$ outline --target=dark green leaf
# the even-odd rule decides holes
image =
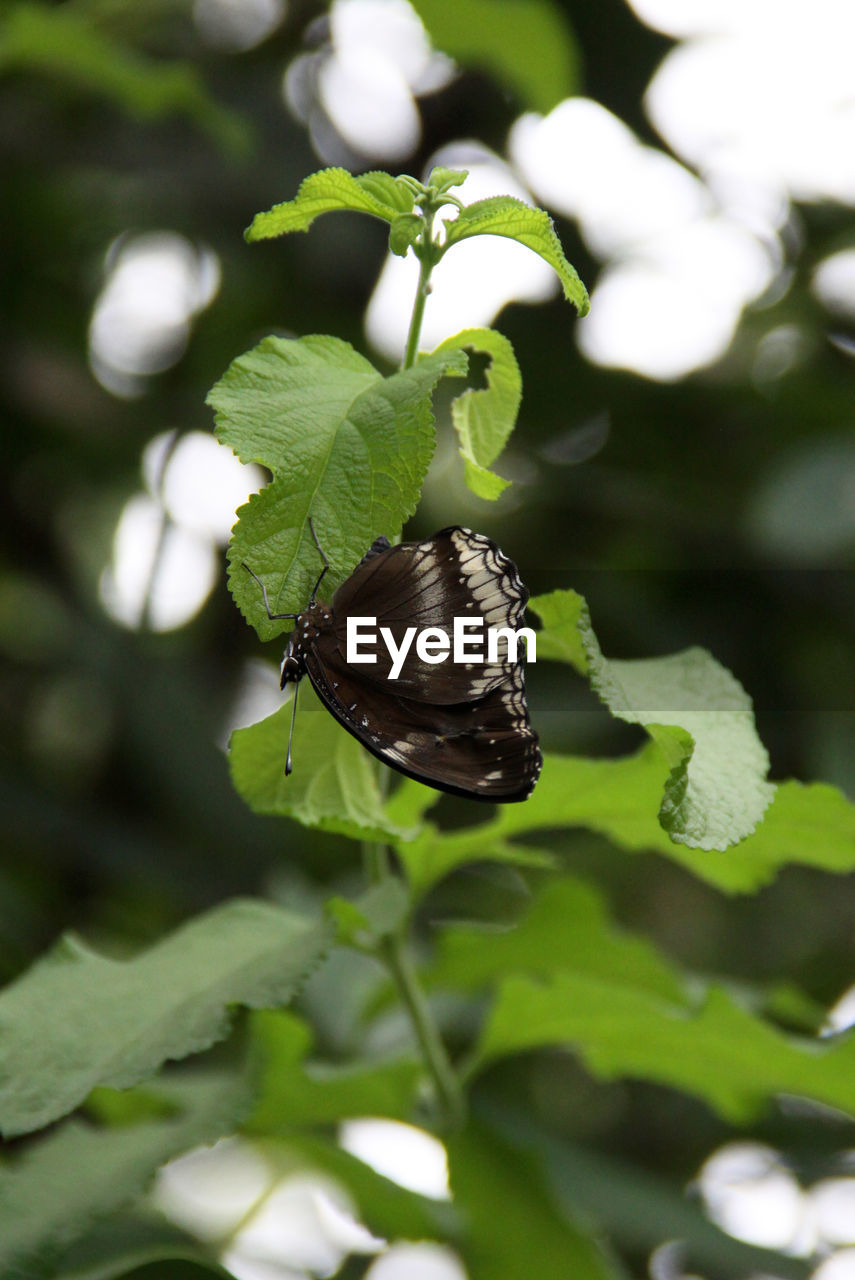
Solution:
[[[512,88],[525,106],[547,112],[560,101],[579,90],[579,53],[567,16],[552,0],[456,0],[413,0],[416,9],[436,46],[462,64],[485,68],[494,73],[499,82]]]
[[[592,1237],[560,1211],[532,1156],[511,1146],[481,1128],[471,1126],[464,1132],[452,1135],[447,1142],[451,1183],[455,1204],[463,1219],[461,1251],[470,1275],[481,1280],[528,1280],[532,1277],[570,1277],[574,1280],[614,1280],[622,1274],[611,1265]]]
[[[23,70],[38,72],[71,84],[85,93],[107,97],[138,119],[153,120],[181,114],[193,120],[231,150],[245,150],[247,143],[246,129],[240,118],[218,105],[205,88],[194,67],[188,63],[155,61],[105,35],[79,5],[54,5],[26,2],[10,6],[0,20],[0,73]]]
[[[59,1251],[83,1234],[96,1219],[116,1209],[143,1190],[158,1166],[189,1148],[214,1141],[233,1129],[247,1105],[246,1083],[236,1077],[198,1071],[159,1086],[176,1111],[170,1118],[117,1128],[98,1129],[71,1118],[0,1167],[0,1268],[6,1280],[17,1280],[51,1273]]]

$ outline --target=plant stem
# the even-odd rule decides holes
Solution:
[[[432,247],[429,243],[424,248],[420,262],[419,279],[409,329],[406,350],[402,366],[403,370],[412,367],[416,359],[426,300],[429,292],[429,283],[434,264]],[[426,231],[426,237],[430,231]]]
[[[437,1097],[446,1125],[453,1128],[463,1121],[465,1109],[463,1091],[447,1052],[407,950],[406,938],[397,931],[381,941],[378,951],[397,987],[401,999],[408,1013],[425,1061],[425,1065],[433,1080]],[[415,363],[431,273],[436,260],[435,249],[431,237],[432,213],[427,217],[421,254],[419,279],[409,329],[402,369],[409,369]],[[366,868],[372,883],[379,884],[395,875],[388,846],[382,841],[364,846]],[[382,769],[378,783],[381,799],[385,796],[388,786],[389,770]]]
[[[465,1113],[464,1097],[459,1080],[447,1052],[402,938],[397,935],[383,940],[381,954],[396,984],[415,1031],[428,1069],[433,1080],[446,1127],[455,1129],[462,1123]]]

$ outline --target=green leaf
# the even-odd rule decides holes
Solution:
[[[476,1072],[495,1058],[548,1045],[572,1045],[592,1075],[608,1080],[629,1076],[667,1085],[700,1098],[728,1121],[739,1124],[749,1121],[779,1092],[808,1097],[855,1116],[855,1035],[824,1044],[820,1040],[792,1038],[745,1010],[723,989],[711,988],[699,1009],[689,1011],[637,986],[563,971],[546,983],[519,976],[508,977],[501,985],[475,1057]]]
[[[7,1280],[56,1273],[53,1265],[60,1250],[85,1233],[96,1219],[116,1209],[141,1192],[161,1164],[191,1147],[214,1141],[233,1129],[248,1105],[246,1083],[235,1075],[197,1071],[158,1086],[175,1113],[170,1118],[117,1128],[98,1128],[70,1119],[0,1166],[0,1270]]]
[[[680,1271],[697,1271],[712,1280],[731,1280],[735,1277],[767,1275],[794,1280],[808,1280],[810,1266],[806,1259],[796,1259],[737,1240],[712,1223],[696,1198],[687,1197],[684,1180],[655,1174],[649,1166],[634,1165],[611,1154],[585,1148],[533,1124],[530,1114],[515,1114],[505,1105],[489,1117],[492,1126],[536,1157],[559,1204],[595,1223],[599,1232],[631,1256],[647,1256],[666,1240],[677,1238],[681,1241]]]
[[[521,1280],[565,1276],[577,1280],[615,1280],[621,1273],[613,1269],[595,1242],[559,1209],[537,1163],[529,1154],[509,1145],[483,1129],[471,1125],[464,1132],[451,1135],[447,1142],[451,1183],[455,1205],[463,1216],[461,1251],[469,1274],[479,1280]]]
[[[328,916],[336,923],[339,940],[342,944],[374,952],[383,939],[399,932],[406,921],[409,911],[409,897],[403,881],[397,876],[390,876],[366,889],[355,901],[336,896],[326,902],[325,909]]]
[[[412,896],[417,898],[425,894],[430,887],[457,868],[475,863],[488,861],[529,868],[551,869],[555,864],[555,856],[549,851],[526,847],[503,839],[497,832],[493,822],[474,827],[446,833],[428,824],[413,840],[398,845],[396,851],[404,866]]]
[[[369,214],[391,223],[399,214],[411,212],[414,202],[413,192],[407,185],[378,170],[355,177],[343,168],[328,168],[310,175],[303,180],[294,199],[279,204],[267,211],[257,214],[245,234],[247,241],[256,241],[296,231],[306,231],[317,217],[328,212],[347,210]]]
[[[446,229],[444,252],[464,239],[475,235],[488,234],[511,238],[538,253],[555,271],[562,285],[565,298],[575,306],[580,317],[586,315],[590,306],[587,290],[573,267],[566,258],[550,217],[544,210],[535,208],[513,197],[503,195],[480,200],[463,208],[455,219],[443,219]]]
[[[604,900],[593,887],[574,877],[566,876],[548,883],[538,892],[527,915],[515,928],[499,932],[463,926],[449,927],[443,933],[436,962],[429,974],[432,985],[477,991],[509,973],[548,977],[562,968],[599,979],[612,979],[681,1004],[685,998],[683,978],[647,940],[618,929],[609,918]]]
[[[397,256],[405,257],[410,247],[415,244],[425,225],[423,216],[413,213],[405,213],[397,216],[391,225],[389,239],[389,247],[391,252]]]
[[[778,785],[773,802],[755,833],[728,851],[703,851],[672,842],[654,817],[669,772],[659,749],[651,742],[636,754],[619,760],[547,755],[537,788],[525,805],[501,807],[491,821],[457,832],[442,833],[429,828],[399,850],[414,897],[420,895],[457,866],[496,857],[506,860],[531,852],[515,842],[536,832],[583,826],[611,840],[617,846],[630,852],[655,850],[726,893],[748,893],[772,882],[780,868],[793,862],[841,874],[855,870],[855,806],[836,789],[825,784],[804,785],[792,780]]]
[[[155,61],[105,35],[80,6],[28,2],[10,6],[0,21],[0,74],[24,70],[38,73],[71,84],[76,90],[109,98],[134,117],[145,120],[156,120],[179,114],[189,117],[231,151],[246,151],[248,140],[246,126],[240,117],[223,109],[207,92],[194,67],[188,63]]]
[[[124,1089],[153,1073],[163,1062],[201,1051],[229,1034],[231,1006],[241,1004],[256,1008],[285,1004],[332,944],[330,927],[261,901],[234,900],[191,921],[135,959],[119,961],[100,956],[69,935],[0,995],[0,1130],[8,1137],[37,1130],[71,1111],[98,1085]]]
[[[440,193],[446,193],[453,187],[462,185],[468,175],[469,170],[456,170],[441,166],[436,166],[431,170],[428,180],[428,187]]]
[[[54,1271],[63,1280],[152,1280],[202,1280],[212,1276],[222,1280],[233,1280],[232,1275],[217,1264],[214,1253],[159,1216],[139,1210],[128,1210],[101,1222],[60,1256]]]
[[[580,76],[578,47],[565,13],[551,0],[458,0],[451,4],[445,0],[412,0],[435,46],[463,64],[486,68],[502,83],[511,87],[524,105],[545,112],[578,90]]]
[[[328,592],[346,578],[379,534],[395,537],[414,510],[435,443],[430,395],[441,375],[466,373],[466,358],[460,351],[428,355],[412,368],[385,378],[347,343],[331,336],[311,336],[293,341],[271,336],[234,362],[207,397],[216,412],[217,436],[243,460],[259,462],[274,472],[274,480],[240,509],[229,552],[230,591],[262,639],[271,639],[284,625],[268,621],[258,586],[242,567],[243,561],[266,583],[272,612],[296,613],[305,607],[322,564],[307,523],[309,515],[332,568],[324,585]]]
[[[294,769],[288,777],[284,771],[292,710],[290,702],[257,724],[235,731],[230,738],[229,765],[235,788],[254,812],[292,817],[303,825],[365,840],[406,839],[414,834],[413,829],[392,820],[385,812],[379,788],[377,769],[372,758],[350,733],[344,731],[317,698],[308,680],[301,683],[294,741]]]
[[[411,1058],[375,1061],[369,1058],[347,1065],[306,1061],[312,1047],[310,1030],[303,1021],[290,1012],[266,1012],[252,1015],[252,1040],[258,1051],[260,1087],[256,1104],[243,1127],[248,1134],[275,1135],[297,1125],[305,1127],[332,1124],[343,1119],[371,1115],[406,1121],[412,1120],[423,1075],[423,1063]]]
[[[489,354],[490,365],[486,373],[487,388],[478,390],[470,389],[455,398],[451,406],[452,420],[460,441],[460,454],[465,459],[467,485],[478,497],[493,500],[511,483],[487,470],[503,449],[515,425],[522,395],[522,380],[511,342],[500,333],[490,329],[482,328],[466,330],[447,339],[437,348],[438,352],[469,349]]]
[[[736,678],[703,649],[693,648],[662,658],[622,661],[605,659],[594,634],[584,599],[575,592],[554,592],[546,597],[533,599],[528,607],[552,623],[547,635],[547,652],[567,657],[578,669],[585,670],[595,691],[614,716],[629,723],[642,725],[660,748],[670,770],[659,812],[661,825],[675,841],[696,849],[723,850],[752,834],[774,796],[774,785],[766,781],[769,758],[756,732],[751,701]]]

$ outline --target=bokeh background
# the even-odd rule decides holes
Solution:
[[[266,477],[215,444],[204,396],[229,362],[266,334],[337,333],[389,371],[401,353],[415,280],[412,261],[388,260],[382,224],[350,214],[322,218],[308,235],[247,247],[241,234],[255,212],[292,197],[305,174],[331,164],[425,175],[435,162],[471,170],[464,199],[509,192],[547,208],[593,297],[590,317],[577,322],[544,264],[523,248],[486,236],[455,249],[437,271],[423,336],[427,347],[467,325],[494,323],[513,340],[525,382],[519,429],[497,469],[515,482],[495,506],[466,492],[442,394],[438,397],[439,445],[411,536],[462,521],[498,539],[534,592],[570,585],[585,593],[606,654],[642,658],[701,643],[732,669],[752,695],[774,776],[832,781],[855,800],[855,216],[855,12],[849,0],[815,0],[809,7],[766,0],[422,0],[136,0],[69,0],[0,8],[0,395],[3,441],[0,583],[2,862],[0,866],[0,975],[11,979],[69,926],[113,954],[127,953],[232,893],[315,898],[353,883],[359,866],[349,843],[251,815],[230,788],[225,750],[229,732],[278,706],[276,645],[262,649],[225,591],[224,550],[235,509]],[[644,1085],[592,1085],[565,1055],[507,1066],[508,1083],[563,1131],[688,1187],[734,1235],[814,1259],[817,1280],[855,1277],[855,1134],[794,1112],[771,1115],[741,1144],[700,1105]],[[562,859],[606,889],[617,917],[696,970],[763,983],[792,982],[824,1008],[842,999],[855,975],[855,886],[848,880],[792,868],[756,897],[731,901],[655,856],[630,858],[582,833],[561,839]],[[532,715],[548,750],[617,755],[636,743],[566,671],[540,663],[528,677]],[[516,872],[458,875],[435,891],[427,915],[513,920],[527,898]],[[683,1274],[665,1235],[649,1273],[663,1280]],[[329,990],[318,1027],[330,1045],[343,1035]],[[424,1276],[454,1277],[454,1261],[434,1256]],[[443,821],[466,821],[465,804],[443,800]],[[260,1275],[238,1258],[238,1280]],[[855,1017],[844,998],[836,1026]],[[329,1265],[308,1251],[307,1271]]]

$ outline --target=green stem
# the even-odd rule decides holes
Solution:
[[[395,936],[383,940],[381,954],[396,984],[417,1036],[428,1069],[432,1078],[445,1123],[448,1128],[458,1128],[466,1115],[464,1098],[459,1079],[449,1058],[436,1024],[402,938]]]
[[[419,279],[409,329],[406,349],[402,369],[408,369],[412,367],[417,357],[419,340],[427,297],[430,290],[429,282],[435,261],[432,249],[432,245],[428,243],[423,249],[420,265]]]
[[[396,985],[402,1002],[407,1010],[422,1052],[426,1067],[433,1080],[438,1101],[447,1127],[457,1127],[464,1118],[464,1098],[460,1083],[445,1047],[407,950],[406,940],[402,933],[397,932],[381,940],[378,951]],[[408,369],[415,363],[431,274],[438,257],[438,248],[432,240],[431,226],[434,210],[426,210],[426,225],[421,246],[419,279],[409,329],[402,369]],[[364,845],[366,870],[371,881],[378,885],[395,875],[388,845],[382,842]],[[382,769],[378,782],[381,799],[385,796],[388,786],[389,770]]]

